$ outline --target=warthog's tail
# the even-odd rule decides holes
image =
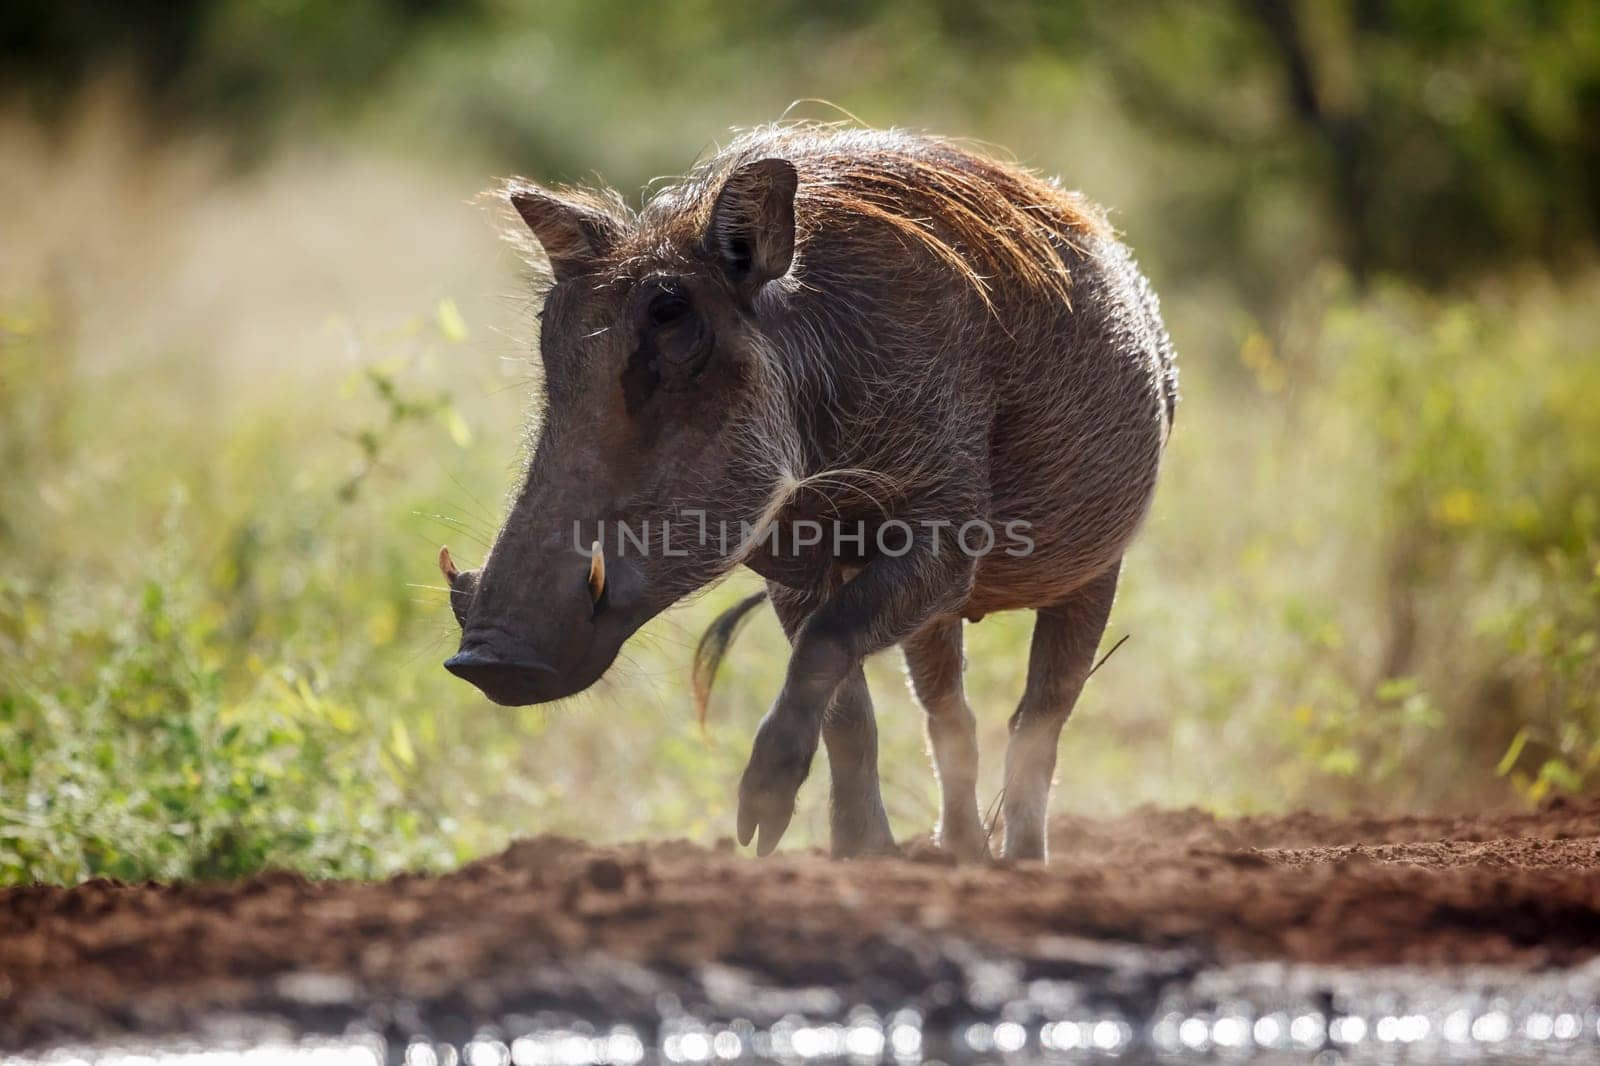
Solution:
[[[724,657],[749,613],[767,598],[767,593],[763,591],[746,597],[714,619],[699,641],[694,654],[691,678],[697,718],[703,731],[706,725],[710,698],[716,674]]]

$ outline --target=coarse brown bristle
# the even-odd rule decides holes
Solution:
[[[658,191],[638,214],[626,208],[622,197],[608,189],[562,188],[559,194],[610,214],[633,233],[626,252],[647,257],[693,246],[706,230],[714,201],[728,174],[745,163],[773,156],[791,161],[800,176],[796,200],[797,243],[802,251],[808,234],[832,228],[845,232],[860,231],[862,219],[872,219],[919,245],[968,283],[990,304],[995,278],[1067,299],[1070,278],[1061,251],[1085,239],[1109,237],[1111,228],[1088,199],[1016,164],[990,158],[949,139],[907,132],[805,122],[768,125],[747,132],[697,165],[685,178]],[[501,188],[499,199],[519,183],[513,182]]]
[[[702,231],[725,176],[739,165],[773,156],[790,160],[799,172],[796,215],[801,245],[810,232],[872,218],[919,244],[969,283],[988,301],[991,279],[1002,277],[1030,288],[1051,290],[1064,299],[1069,279],[1059,248],[1082,238],[1108,236],[1110,227],[1087,199],[1015,164],[989,158],[948,139],[906,132],[809,123],[787,123],[750,130],[698,166],[682,184],[662,191],[646,208],[643,221],[667,220]]]

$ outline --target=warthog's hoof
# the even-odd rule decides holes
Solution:
[[[900,850],[894,838],[881,802],[874,796],[870,805],[864,804],[854,810],[844,809],[836,805],[832,815],[831,834],[831,853],[834,858],[851,858],[878,855],[899,855]]]
[[[975,815],[969,819],[946,818],[935,831],[934,840],[939,848],[964,863],[988,862],[992,859],[988,839],[988,833]]]
[[[792,819],[798,791],[808,774],[818,741],[816,734],[799,731],[776,709],[761,722],[754,742],[751,756],[740,782],[737,833],[739,843],[746,846],[755,836],[758,856],[766,856],[774,850]]]

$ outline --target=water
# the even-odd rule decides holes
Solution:
[[[1333,1063],[1600,1062],[1600,965],[1538,973],[1488,968],[1352,970],[1272,963],[1179,973],[1178,957],[1128,948],[1085,947],[1096,972],[1080,977],[1031,977],[1002,961],[971,959],[956,987],[932,987],[916,1002],[885,1009],[852,1004],[828,988],[775,989],[744,973],[714,966],[697,975],[701,994],[691,1003],[668,991],[656,997],[652,1017],[607,1022],[551,1012],[503,1012],[486,1021],[406,1003],[373,1004],[349,1016],[340,1034],[305,1035],[292,1018],[247,1016],[217,1017],[182,1041],[136,1041],[43,1051],[3,1060],[16,1066],[77,1063],[113,1066],[253,1066],[278,1063],[353,1066],[714,1066],[747,1062],[873,1066],[1066,1063],[1295,1062]],[[333,989],[312,975],[297,975],[290,986],[315,1001],[325,1021]]]

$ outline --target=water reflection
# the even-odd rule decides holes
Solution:
[[[1094,982],[1034,979],[1005,989],[993,970],[985,972],[985,994],[998,993],[981,1012],[966,1002],[879,1012],[862,1006],[824,1017],[793,1011],[763,1025],[745,1017],[711,1019],[663,998],[660,1017],[650,1024],[597,1026],[573,1019],[560,1024],[543,1015],[504,1020],[460,1045],[424,1035],[384,1040],[370,1029],[339,1040],[270,1041],[243,1047],[142,1047],[67,1049],[0,1060],[18,1066],[101,1064],[108,1066],[259,1066],[278,1063],[359,1066],[684,1066],[736,1062],[846,1063],[852,1066],[894,1066],[1092,1062],[1305,1061],[1324,1063],[1600,1061],[1600,963],[1585,969],[1539,974],[1485,971],[1342,971],[1303,967],[1261,966],[1206,972],[1163,984],[1152,1000]],[[811,988],[795,1002],[827,1002]]]
[[[310,1040],[291,1042],[269,1042],[242,1048],[132,1048],[59,1049],[34,1056],[0,1056],[0,1061],[9,1066],[171,1066],[336,1066],[383,1066],[386,1059],[384,1044],[370,1039]]]

